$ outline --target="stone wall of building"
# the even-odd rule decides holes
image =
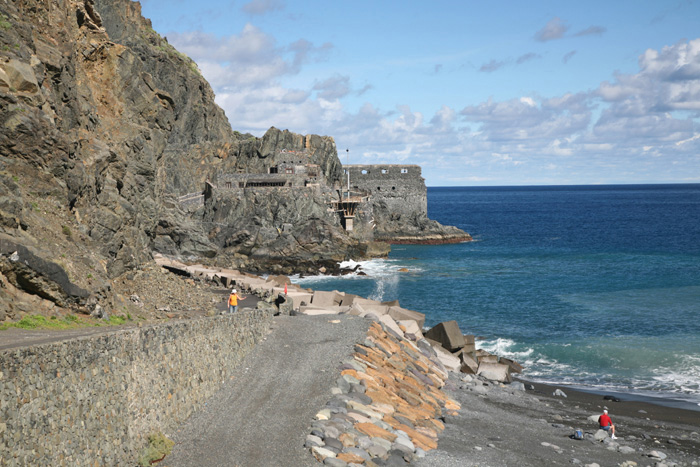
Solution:
[[[408,217],[427,217],[427,189],[421,173],[421,167],[417,165],[381,165],[348,165],[343,168],[350,171],[350,181],[351,189],[368,192],[371,196],[371,202],[374,208],[376,221],[380,222],[384,219],[394,218],[403,216]],[[347,187],[346,179],[343,188]]]
[[[242,359],[263,336],[271,321],[270,313],[257,310],[248,313],[174,322],[153,326],[120,330],[101,335],[0,352],[0,466],[31,465],[76,466],[91,465],[135,465],[147,441],[148,434],[155,432],[170,433],[219,389]]]

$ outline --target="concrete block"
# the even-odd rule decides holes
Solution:
[[[379,302],[375,300],[368,299],[361,297],[356,297],[353,299],[353,303],[357,303],[361,305],[366,308],[368,307],[366,306],[386,306],[384,305],[383,305]]]
[[[473,335],[463,335],[465,343],[465,345],[470,345],[468,344],[474,345],[475,343],[475,336]]]
[[[465,343],[463,334],[462,334],[456,321],[452,320],[452,321],[443,322],[439,323],[425,333],[425,336],[438,342],[446,349],[453,352],[463,348]]]
[[[309,306],[301,306],[299,309],[299,314],[310,316],[317,315],[336,315],[340,313],[339,307],[315,307],[313,305]]]
[[[293,307],[296,308],[300,307],[304,302],[307,306],[310,304],[313,296],[313,294],[304,292],[296,292],[288,291],[287,297],[291,299],[293,303]]]
[[[460,359],[456,357],[451,353],[440,345],[438,342],[427,339],[433,347],[435,351],[438,360],[447,370],[455,372],[459,372],[461,367],[461,363]]]
[[[480,363],[499,363],[499,357],[495,355],[483,355],[478,357],[479,364]]]
[[[369,313],[373,313],[379,316],[387,314],[388,310],[389,307],[380,304],[376,305],[368,304],[362,304],[360,303],[363,308]]]
[[[417,342],[424,338],[423,334],[416,321],[412,320],[400,320],[396,323],[405,328],[404,335],[409,341]]]
[[[367,312],[361,305],[354,303],[350,306],[348,313],[349,314],[356,316],[364,317],[367,313]]]
[[[342,299],[341,304],[343,306],[352,306],[356,299],[360,298],[362,298],[357,295],[345,293],[345,294]]]
[[[414,334],[416,333],[420,333],[421,329],[418,324],[415,320],[409,319],[404,320],[395,318],[399,326],[403,326],[405,328],[405,332]],[[389,315],[391,316],[391,312]]]
[[[411,310],[406,309],[396,306],[390,306],[388,310],[389,315],[396,320],[414,320],[418,325],[421,330],[425,322],[425,314]]]
[[[393,301],[388,301],[380,302],[384,305],[392,307],[393,306],[399,307],[399,300],[391,300]]]
[[[479,365],[470,352],[460,351],[457,355],[461,362],[461,366],[460,371],[467,374],[476,374],[478,370]]]
[[[522,365],[521,365],[513,360],[507,358],[501,357],[499,361],[501,362],[499,363],[504,363],[510,366],[511,372],[512,373],[522,373],[523,369]]]
[[[313,295],[312,304],[319,306],[335,306],[340,305],[342,300],[342,296],[336,291],[329,292],[327,291],[315,291]]]
[[[481,363],[480,361],[477,374],[485,378],[494,381],[505,383],[509,383],[513,380],[510,374],[510,368],[508,365],[500,363]]]

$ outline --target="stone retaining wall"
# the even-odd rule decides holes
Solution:
[[[264,335],[271,321],[271,314],[258,310],[247,313],[168,323],[161,325],[121,330],[90,338],[84,338],[0,352],[0,465],[62,465],[71,466],[94,465],[136,465],[138,457],[147,442],[147,434],[154,432],[170,433],[207,399],[216,392],[241,360]]]

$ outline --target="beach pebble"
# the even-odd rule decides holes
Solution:
[[[560,389],[556,389],[553,393],[553,396],[562,397],[567,397],[566,393]]]
[[[483,449],[483,448],[479,446],[475,446],[474,449],[477,451],[482,451]]]
[[[324,443],[320,437],[309,434],[311,435],[307,435],[305,445],[309,449],[313,447],[320,447],[324,446]]]
[[[675,445],[679,445],[680,443],[673,439],[670,439],[666,442],[669,444]]]
[[[336,457],[336,453],[328,449],[321,447],[312,447],[311,451],[313,455],[319,462],[323,462],[326,458],[331,457]]]
[[[632,447],[628,446],[619,446],[618,449],[619,452],[625,454],[631,454],[637,451]]]
[[[596,463],[593,463],[589,464],[585,464],[585,467],[600,467],[600,465]]]
[[[510,388],[514,391],[525,391],[526,389],[524,384],[520,382],[514,382],[510,384]]]
[[[643,410],[638,410],[638,413],[643,414],[647,414],[647,411]]]
[[[594,435],[594,439],[600,441],[605,440],[603,439],[608,439],[608,434],[605,430],[601,430],[599,429]]]
[[[343,460],[331,457],[326,457],[328,458],[325,458],[323,463],[328,466],[335,467],[347,467],[347,463]]]
[[[570,462],[573,464],[581,464],[582,462],[582,461],[576,458],[572,458]]]
[[[664,453],[660,451],[652,450],[647,455],[648,457],[662,460],[666,459],[667,455]]]

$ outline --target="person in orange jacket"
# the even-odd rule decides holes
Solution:
[[[237,312],[238,308],[238,300],[243,300],[247,297],[242,296],[238,296],[237,293],[236,289],[232,289],[231,293],[228,300],[229,312],[229,313],[233,313]]]

